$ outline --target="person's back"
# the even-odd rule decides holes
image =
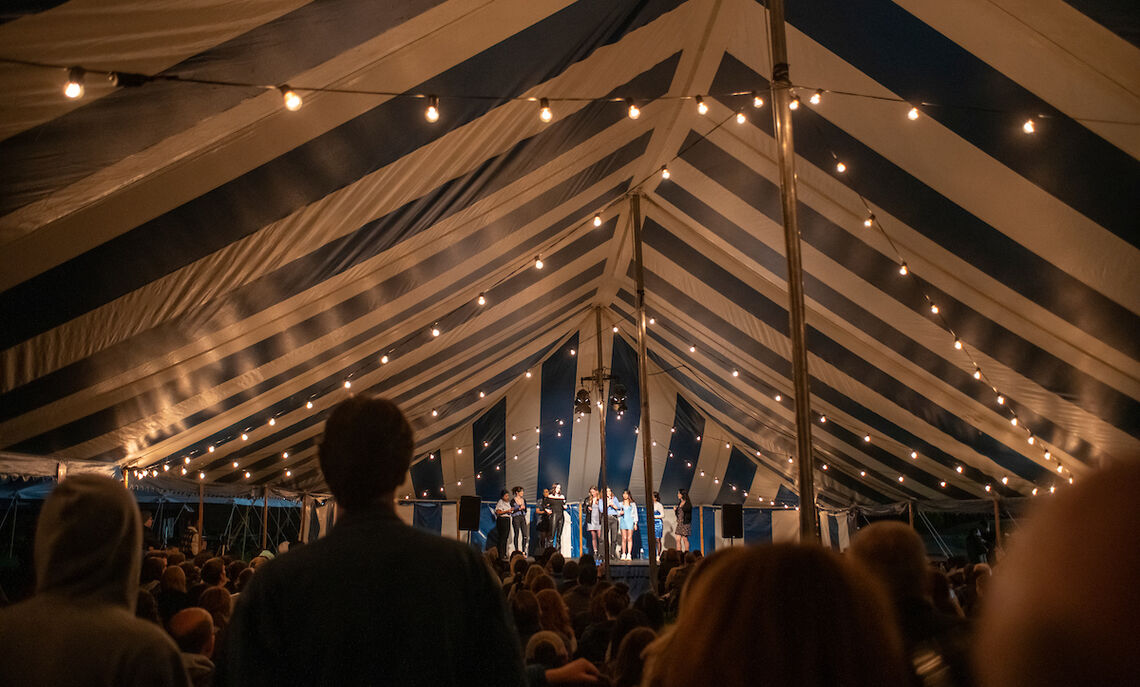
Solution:
[[[159,626],[134,616],[141,556],[141,524],[134,500],[121,485],[107,478],[91,475],[79,475],[63,479],[46,501],[36,530],[35,555],[38,588],[35,597],[0,611],[0,680],[5,684],[32,685],[188,685],[177,647]]]
[[[391,493],[404,480],[412,451],[411,428],[391,402],[356,397],[343,403],[329,417],[320,454],[322,470],[344,513],[327,537],[262,565],[239,597],[219,668],[222,683],[247,687],[288,684],[523,685],[521,650],[513,636],[500,589],[477,553],[468,546],[406,526],[395,513]]]

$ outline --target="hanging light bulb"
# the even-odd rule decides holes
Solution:
[[[484,294],[480,293],[476,301],[479,306],[482,306],[486,304],[486,299]]]
[[[204,480],[205,478],[205,473],[203,472],[199,472],[199,478],[200,480]]]
[[[774,396],[774,400],[777,402],[782,402],[782,395],[778,393]]]
[[[313,407],[313,403],[311,400],[306,402],[306,409],[310,409],[310,411]],[[383,363],[383,358],[382,361]]]
[[[540,111],[539,116],[541,121],[548,124],[553,118],[553,114],[546,98],[542,98],[540,101]]]
[[[1044,453],[1044,457],[1046,461],[1051,460],[1051,453],[1048,449]]]
[[[735,117],[737,124],[741,125],[745,124],[747,120],[745,115],[743,111],[738,111]]]
[[[241,440],[243,441],[247,441],[248,439],[248,434],[246,433],[242,433],[241,436]]]
[[[596,227],[600,227],[602,223],[602,219],[600,215],[601,214],[596,214],[593,219],[593,226]]]
[[[185,456],[184,459],[183,458],[185,464],[188,464],[192,461],[191,460],[189,456]]]
[[[975,372],[974,370],[973,375],[974,379],[979,380],[981,379],[982,375],[980,368],[976,367],[975,368]]]
[[[996,400],[999,405],[1004,405],[1005,401],[1005,397],[1004,396],[999,394]]]
[[[918,455],[916,451],[911,451],[910,453],[910,457],[912,460],[917,459]]]
[[[267,423],[271,426],[275,426],[276,423],[275,418],[270,418],[269,422]]]
[[[208,452],[211,453],[215,452],[215,448],[213,445],[209,445],[211,446],[208,446]]]
[[[181,467],[181,473],[184,477],[187,473],[187,468],[183,467],[182,469]]]
[[[944,481],[941,481],[940,483],[940,487],[945,488],[947,485],[948,484]]]
[[[824,464],[820,467],[822,467],[822,470],[828,470],[829,468],[827,464]]]
[[[963,345],[960,339],[956,338],[954,342],[954,348],[958,350],[962,350],[963,346]]]
[[[907,118],[912,121],[919,119],[919,111],[916,107],[912,107],[907,114]]]
[[[431,411],[431,415],[434,417],[438,417],[438,410],[433,408]]]
[[[380,361],[383,364],[387,364],[390,360],[389,356],[386,354],[381,356]]]
[[[663,166],[661,171],[661,175],[662,179],[668,180],[670,177],[670,173],[667,167],[668,166]]]
[[[827,419],[825,415],[821,415],[819,419],[820,424],[828,422],[827,421]]]
[[[249,479],[251,477],[251,473],[249,471],[245,471],[244,475],[245,479]]]
[[[838,173],[844,173],[847,168],[844,162],[840,161],[836,164],[835,168]]]
[[[1035,133],[1035,125],[1032,119],[1028,119],[1022,126],[1023,132],[1027,134],[1031,134]]]
[[[484,398],[485,396],[485,392],[481,390],[479,392],[479,398]]]
[[[822,97],[822,90],[817,90],[810,96],[809,101],[812,105],[817,105],[821,103]]]
[[[902,262],[899,267],[899,274],[905,277],[908,273],[908,267],[906,263]]]
[[[533,376],[532,375],[531,371],[527,370],[525,373],[525,377],[528,379],[529,379]],[[537,432],[537,427],[536,430]]]
[[[282,459],[288,459],[289,455],[288,451],[286,451],[282,453]]]
[[[1011,418],[1011,425],[1016,427],[1018,424],[1018,420],[1016,417],[1012,417],[1014,418]]]
[[[873,213],[869,213],[866,219],[864,219],[863,224],[865,227],[870,228],[873,226],[875,220],[875,216]]]
[[[1027,440],[1028,445],[1034,445],[1035,443],[1035,437],[1032,435],[1030,435]]]
[[[868,433],[867,435],[865,435],[863,439],[865,443],[870,443],[871,441],[871,437]]]
[[[1031,494],[1034,496],[1036,496],[1038,492],[1038,488],[1036,486],[1034,489],[1033,487]]]
[[[799,109],[800,105],[800,99],[797,95],[793,95],[790,101],[788,106],[790,110],[795,110]]]
[[[984,489],[987,493],[991,491],[992,488],[990,484],[986,484],[984,487]]]
[[[866,472],[862,470],[861,469],[860,474],[861,477],[865,477],[866,476]]]
[[[739,377],[739,371],[735,369],[732,372],[732,376],[735,377]]]
[[[963,473],[963,466],[959,465],[956,467],[956,471],[960,474]]]
[[[1001,481],[1003,485],[1007,485],[1008,483],[1008,476],[1003,476],[1001,479]]]
[[[66,97],[70,99],[77,99],[83,96],[85,90],[83,81],[85,72],[82,68],[75,67],[68,70],[68,80],[63,88],[63,92]]]
[[[898,482],[903,483],[904,481],[904,476],[901,475],[897,477]]]
[[[612,328],[613,333],[618,333],[619,329],[618,326],[614,325]]]
[[[696,349],[697,348],[693,345],[692,344],[689,348],[690,353],[695,353]]]
[[[432,94],[429,98],[429,104],[425,112],[425,117],[427,121],[433,123],[438,121],[440,115],[439,112],[439,105],[438,98]]]
[[[233,461],[232,465],[233,465],[234,468],[238,468],[239,466],[239,465],[238,461]]]
[[[544,268],[544,263],[540,256],[536,256],[535,261],[535,265],[534,263],[535,268],[540,270]]]
[[[283,99],[283,103],[286,109],[292,112],[294,112],[300,109],[303,103],[303,101],[301,97],[287,85],[279,86],[279,91],[281,92]]]
[[[291,477],[291,470],[286,470],[285,474],[287,478],[288,477]]]
[[[932,314],[938,314],[939,312],[939,307],[935,304],[931,303],[930,310]]]
[[[698,95],[695,99],[697,106],[698,113],[701,115],[706,115],[709,109],[706,103],[704,102],[702,97]]]
[[[438,326],[433,326],[433,327],[430,332],[433,337],[438,337],[441,335],[441,331]]]
[[[170,465],[168,464],[164,464],[163,466],[163,470],[164,472],[168,472],[170,469]]]
[[[351,387],[351,381],[346,379],[343,385],[345,389],[350,389]]]
[[[628,107],[628,117],[631,119],[637,119],[640,115],[640,111],[632,98],[629,98],[625,101]]]
[[[753,91],[752,94],[752,106],[758,109],[763,107],[764,103],[763,99],[757,92]]]

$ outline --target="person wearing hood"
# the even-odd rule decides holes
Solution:
[[[59,483],[44,504],[36,530],[34,548],[36,592],[32,598],[0,611],[0,672],[7,684],[34,685],[141,685],[189,687],[189,683],[177,645],[157,626],[134,616],[142,551],[142,528],[138,509],[131,495],[117,482],[98,475],[75,475]]]

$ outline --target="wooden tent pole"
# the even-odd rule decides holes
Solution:
[[[908,515],[909,523],[910,527],[914,528],[914,501],[909,499],[908,504]]]
[[[996,496],[993,500],[995,523],[995,544],[994,548],[995,558],[998,550],[1001,545],[1002,541],[1001,521],[999,500]]]
[[[794,402],[796,413],[796,428],[800,513],[800,527],[801,541],[820,541],[818,521],[815,517],[811,428],[811,413],[808,362],[805,338],[805,318],[801,250],[798,223],[793,131],[791,112],[788,106],[792,98],[787,52],[783,0],[768,0],[771,51],[773,63],[772,86],[772,106],[777,147],[786,252],[788,267],[789,318],[794,378]]]
[[[603,362],[602,331],[601,324],[601,305],[595,308],[597,366],[595,370],[594,379],[602,405],[599,414],[601,468],[600,473],[601,489],[600,493],[603,505],[602,520],[604,550],[603,557],[606,580],[611,581],[610,562],[610,538],[608,516],[609,500],[607,496],[606,434],[605,429],[606,425],[605,418],[608,405],[605,390],[605,368]]]
[[[264,488],[263,507],[263,513],[261,539],[261,549],[265,551],[267,546],[268,526],[268,509],[269,487],[267,484]]]
[[[638,359],[639,367],[639,389],[641,410],[640,425],[640,434],[642,439],[645,492],[645,500],[650,584],[651,588],[655,588],[657,577],[657,548],[654,534],[655,518],[653,493],[652,432],[649,401],[647,351],[647,319],[645,309],[645,291],[642,246],[642,219],[640,209],[640,196],[635,194],[630,200],[633,223],[633,233],[636,291]]]
[[[199,540],[199,551],[193,553],[198,554],[204,547],[205,538],[204,533],[204,484],[199,480],[198,489],[198,506],[197,529]]]

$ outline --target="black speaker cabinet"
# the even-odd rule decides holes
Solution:
[[[741,504],[726,504],[722,506],[721,521],[722,529],[721,538],[743,538],[743,513]]]
[[[479,531],[481,501],[478,496],[461,496],[458,509],[458,529],[462,531]]]

